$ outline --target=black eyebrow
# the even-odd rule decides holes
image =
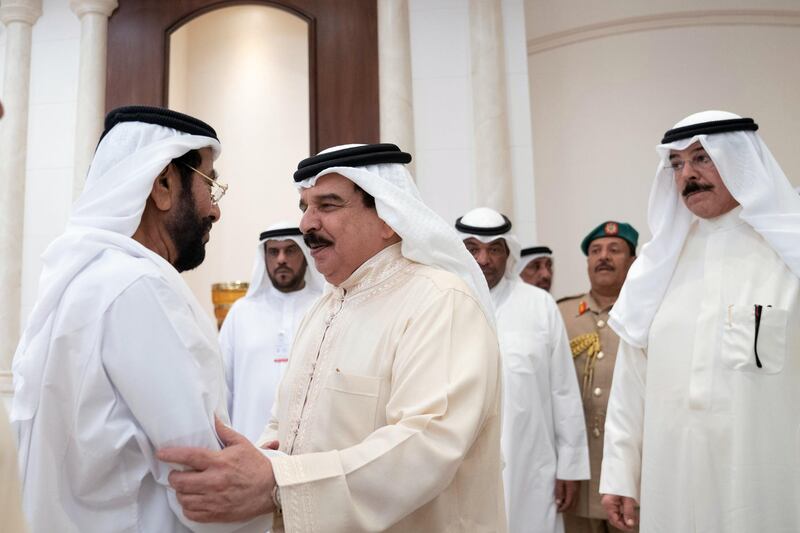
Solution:
[[[315,197],[313,198],[318,202],[330,201],[343,203],[346,201],[342,197],[337,194],[333,193],[329,193]]]

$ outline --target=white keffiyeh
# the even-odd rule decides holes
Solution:
[[[466,249],[455,230],[423,202],[418,190],[405,166],[396,162],[358,167],[331,167],[296,184],[300,188],[314,187],[317,179],[325,175],[335,173],[344,176],[375,198],[377,214],[385,222],[402,238],[402,255],[415,262],[440,268],[459,276],[470,288],[480,303],[490,324],[494,325],[494,314],[487,284],[477,264]],[[345,145],[326,149],[324,153],[360,145]]]
[[[610,314],[609,324],[629,344],[644,349],[647,345],[650,326],[663,299],[694,217],[685,205],[677,188],[669,161],[670,150],[682,150],[699,141],[714,163],[726,187],[742,207],[739,216],[766,240],[794,274],[800,277],[800,198],[761,138],[755,131],[735,131],[715,134],[703,134],[657,146],[660,159],[649,200],[648,223],[653,237],[642,249],[628,274],[620,296]],[[742,118],[737,115],[721,111],[706,111],[692,115],[675,124],[675,128],[712,121]]]

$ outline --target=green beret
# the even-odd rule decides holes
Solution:
[[[634,255],[638,241],[638,232],[630,224],[613,221],[606,221],[595,228],[584,238],[581,244],[581,249],[584,254],[588,256],[588,251],[590,243],[594,240],[605,237],[618,237],[628,242],[631,248],[632,255]]]

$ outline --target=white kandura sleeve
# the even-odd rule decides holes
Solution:
[[[645,351],[632,346],[620,339],[613,376],[611,393],[606,416],[604,446],[599,493],[630,497],[639,501],[642,454],[646,373],[647,362]]]
[[[496,337],[478,304],[471,296],[452,290],[446,291],[408,325],[395,354],[391,380],[391,393],[386,407],[387,425],[378,428],[361,442],[345,449],[273,458],[272,463],[282,500],[284,521],[287,532],[316,531],[315,523],[329,533],[351,533],[355,531],[383,531],[436,497],[449,486],[463,460],[490,416],[499,416],[496,404],[500,382],[499,353]]]
[[[156,460],[155,453],[158,448],[186,446],[220,450],[221,446],[214,430],[214,409],[224,378],[216,375],[218,381],[213,384],[214,368],[205,368],[201,362],[219,356],[217,349],[204,336],[186,303],[161,279],[147,276],[139,279],[124,291],[111,306],[105,316],[101,350],[104,367],[121,400],[129,409],[134,423],[144,432],[146,439],[137,439],[140,450],[156,482],[167,488],[171,465]],[[197,533],[263,532],[272,515],[261,517],[248,523],[216,524],[199,524],[186,518],[173,489],[167,489],[168,503],[173,513],[188,528]],[[132,455],[128,453],[127,460],[132,460]],[[216,374],[222,370],[218,364]]]
[[[550,342],[552,347],[550,365],[550,378],[555,440],[557,459],[556,478],[563,480],[584,480],[590,478],[590,468],[586,429],[583,406],[569,342],[561,315],[553,298],[548,295],[546,302],[549,326]]]

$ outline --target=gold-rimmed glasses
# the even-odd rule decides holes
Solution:
[[[228,190],[228,186],[217,179],[213,179],[197,169],[185,163],[181,164],[195,172],[205,179],[210,186],[211,201],[213,205],[217,205],[218,203]]]

